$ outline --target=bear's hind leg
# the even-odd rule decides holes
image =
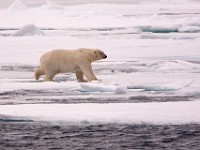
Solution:
[[[45,74],[44,82],[45,81],[52,81],[54,76],[55,75],[47,75]]]
[[[44,81],[52,81],[54,77],[58,72],[58,71],[47,69],[45,69],[45,76]]]
[[[38,80],[40,76],[45,74],[42,68],[40,67],[36,68],[35,67],[34,73],[35,79]]]
[[[54,77],[56,74],[55,72],[51,72],[47,71],[49,72],[45,72],[45,76],[44,81],[52,81]]]

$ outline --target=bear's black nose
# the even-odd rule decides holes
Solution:
[[[105,56],[102,58],[106,59],[107,57],[107,55],[103,55]]]

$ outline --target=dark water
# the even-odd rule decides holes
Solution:
[[[58,149],[75,149],[79,150],[86,149],[94,149],[98,150],[103,149],[117,150],[130,149],[144,149],[148,150],[157,149],[165,149],[170,150],[174,149],[185,150],[200,150],[200,125],[193,124],[187,125],[154,125],[142,124],[138,125],[116,124],[108,124],[86,125],[56,125],[46,123],[24,122],[0,122],[0,150],[10,150],[14,149],[22,150],[33,149],[38,150],[49,149],[53,150]]]

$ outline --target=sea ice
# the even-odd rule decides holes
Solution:
[[[196,123],[200,123],[200,101],[192,101],[190,102],[165,102],[159,103],[161,102],[155,103],[119,103],[111,104],[113,103],[107,104],[33,104],[11,105],[1,105],[0,108],[1,116],[4,116],[3,119],[10,118],[23,120],[44,121],[49,121],[69,123],[82,123],[86,122],[91,123],[125,123],[138,124],[142,123],[157,124],[181,124]]]

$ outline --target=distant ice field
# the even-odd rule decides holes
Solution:
[[[68,1],[64,0],[50,0],[53,2],[60,5],[75,5],[82,4],[99,3],[110,3],[125,4],[123,3],[128,4],[133,4],[138,3],[146,0],[83,0],[85,1],[81,0]],[[49,1],[43,0],[33,0],[35,1],[29,0],[21,0],[22,2],[28,6],[32,7],[39,6],[46,4]],[[10,6],[14,0],[0,0],[1,8],[5,8]],[[154,1],[156,0],[151,0]]]

